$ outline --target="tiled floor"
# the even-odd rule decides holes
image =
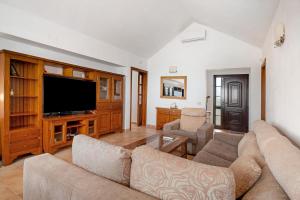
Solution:
[[[8,166],[4,167],[5,166],[0,167],[0,200],[18,200],[22,199],[23,193],[23,185],[22,181],[23,173],[23,164],[25,159],[29,157],[31,157],[31,154],[30,156],[26,156],[19,159],[12,164]],[[56,153],[55,156],[64,160],[71,162],[72,158],[71,157],[71,147],[70,147],[63,149]],[[142,134],[152,134],[158,132],[154,129],[148,128],[141,128],[134,126],[133,126],[131,131],[126,131],[126,133],[138,132]],[[114,135],[111,134],[104,137],[103,139],[113,139]],[[188,159],[192,159],[193,157],[188,155]],[[115,137],[118,137],[118,134],[115,134]],[[1,166],[1,162],[0,165]]]

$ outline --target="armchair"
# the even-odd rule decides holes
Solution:
[[[188,143],[188,147],[187,149],[188,153],[194,155],[202,149],[209,140],[213,138],[213,128],[214,130],[213,124],[206,122],[206,110],[201,108],[184,108],[181,112],[181,118],[171,122],[164,125],[163,130],[163,135],[176,135],[185,136],[189,138]]]

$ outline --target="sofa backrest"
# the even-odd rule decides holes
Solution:
[[[261,152],[262,153],[269,168],[275,178],[291,199],[300,199],[300,150],[295,146],[285,137],[280,134],[275,128],[263,121],[256,121],[254,124],[253,129],[256,136],[258,145]]]
[[[192,132],[196,132],[206,121],[206,110],[202,108],[183,108],[181,111],[180,129],[186,131]]]

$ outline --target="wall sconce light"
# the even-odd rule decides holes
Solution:
[[[285,28],[284,24],[281,23],[277,25],[275,29],[274,36],[275,41],[274,44],[274,48],[280,47],[284,44],[285,40]]]
[[[169,69],[169,73],[177,73],[178,71],[177,70],[177,66],[170,66]]]

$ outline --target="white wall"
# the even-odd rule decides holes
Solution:
[[[78,55],[72,53],[51,48],[43,47],[25,43],[1,37],[0,38],[0,49],[5,49],[18,52],[36,56],[54,60],[68,63],[82,66],[94,69],[102,70],[106,71],[125,75],[124,79],[125,85],[124,113],[124,128],[127,129],[129,128],[130,118],[130,67],[122,67],[107,63],[98,61],[94,59]]]
[[[137,115],[138,99],[138,73],[137,71],[133,71],[132,74],[132,107],[131,120],[133,123],[137,123]]]
[[[299,79],[300,81],[300,0],[281,0],[278,9],[274,18],[264,45],[264,54],[267,60],[267,97],[266,114],[267,120],[277,127],[300,146],[300,130],[299,126],[300,118],[300,108],[299,104],[300,94]],[[286,31],[286,40],[284,44],[281,48],[273,48],[274,39],[273,38],[274,28],[279,23],[284,23]]]
[[[64,50],[86,56],[124,66],[145,66],[146,60],[131,53],[118,48],[105,42],[93,38],[73,30],[31,14],[22,10],[0,3],[0,33],[17,37]]]
[[[251,68],[251,75],[250,108],[250,123],[256,119],[260,119],[260,67],[262,62],[261,58],[262,54],[260,49],[222,33],[207,27],[194,23],[170,42],[152,57],[148,61],[149,80],[148,97],[147,123],[151,125],[156,125],[156,112],[155,108],[159,106],[165,107],[169,107],[171,103],[176,102],[179,107],[205,107],[205,100],[207,92],[206,70],[215,69],[242,68]],[[167,76],[169,75],[182,75],[187,76],[187,100],[160,99],[160,76]],[[181,44],[181,39],[192,31],[201,33],[203,28],[207,30],[207,39],[203,41]],[[178,74],[168,74],[168,66],[178,66]]]

